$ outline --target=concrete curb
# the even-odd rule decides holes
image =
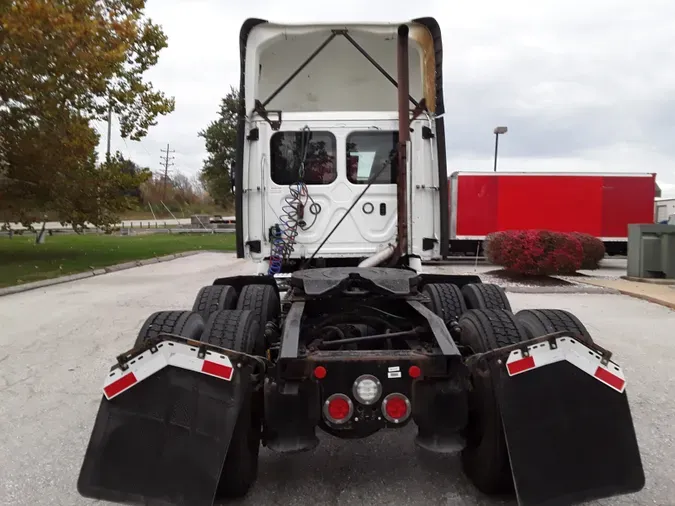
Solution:
[[[662,279],[644,278],[628,276],[622,276],[620,278],[628,281],[646,283],[652,284],[669,286],[671,285],[675,285],[675,280],[671,279]]]
[[[92,270],[51,279],[17,285],[4,288],[0,288],[0,297],[55,285],[106,274],[157,263],[165,262],[206,252],[198,249],[198,251],[188,251],[159,257],[155,257],[113,265],[102,268],[97,268]]]
[[[621,294],[642,300],[656,304],[670,309],[675,310],[675,303],[670,302],[662,299],[644,294],[634,292],[626,290],[620,290],[616,290]]]
[[[570,286],[548,287],[504,286],[505,291],[513,293],[538,294],[620,294],[619,291],[611,288],[590,286]]]
[[[615,291],[616,293],[642,300],[675,310],[675,301],[671,301],[669,296],[663,298],[657,295],[652,295],[631,289],[619,286],[612,288],[603,285],[601,280],[587,280],[588,285]],[[673,288],[675,285],[671,285],[659,283],[644,283],[643,286],[650,286],[654,288]],[[610,280],[607,282],[615,282],[619,280]],[[627,281],[623,276],[621,279]]]

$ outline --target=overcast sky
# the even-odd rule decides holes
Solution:
[[[245,18],[257,17],[277,22],[322,21],[398,21],[433,15],[443,29],[445,90],[449,170],[492,170],[495,125],[508,125],[509,133],[500,138],[498,169],[520,170],[656,172],[665,196],[675,196],[675,5],[672,0],[569,0],[562,2],[523,0],[476,0],[472,2],[375,0],[342,0],[338,2],[245,0],[148,0],[147,14],[164,28],[170,46],[162,52],[158,65],[147,75],[155,86],[176,99],[176,112],[161,119],[142,142],[123,141],[113,126],[112,148],[155,170],[160,170],[160,152],[169,142],[175,158],[173,168],[189,176],[196,175],[206,155],[203,140],[196,134],[215,118],[220,100],[239,79],[238,34]],[[104,154],[106,138],[102,138],[100,150]]]

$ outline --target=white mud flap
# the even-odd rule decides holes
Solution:
[[[242,366],[237,368],[224,352],[214,347],[183,339],[163,341],[124,362],[124,368],[117,366],[110,371],[104,383],[102,399],[78,480],[78,491],[84,497],[117,502],[148,504],[208,506],[212,505],[236,421],[245,396],[250,394],[253,365],[244,358],[236,362]]]
[[[626,381],[620,367],[604,356],[569,336],[563,336],[528,345],[527,350],[513,349],[489,362],[497,392],[518,502],[522,506],[557,506],[636,492],[644,488],[645,478],[626,392]]]

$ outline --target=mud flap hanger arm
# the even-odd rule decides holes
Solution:
[[[487,363],[490,359],[496,358],[503,360],[509,356],[512,352],[517,350],[521,352],[523,357],[530,356],[529,347],[543,342],[547,342],[552,349],[557,348],[556,340],[562,337],[575,339],[585,346],[595,350],[600,354],[602,365],[606,366],[611,359],[613,353],[595,343],[589,344],[579,340],[573,333],[567,331],[559,331],[518,343],[470,356],[466,359],[466,363],[469,367]]]
[[[193,346],[198,349],[198,358],[203,359],[208,351],[219,354],[226,355],[231,359],[237,359],[244,363],[255,362],[260,368],[258,373],[263,374],[271,366],[271,362],[264,358],[213,345],[191,340],[179,335],[168,333],[160,333],[156,337],[147,339],[140,346],[121,354],[116,357],[116,365],[112,368],[118,368],[123,371],[127,370],[131,361],[140,355],[149,350],[154,354],[158,351],[157,345],[164,341],[170,341]]]
[[[266,107],[298,74],[338,35],[342,35],[346,39],[388,80],[398,89],[398,83],[348,32],[346,29],[334,29],[329,37],[264,101],[255,100],[254,112],[258,113],[275,131],[280,128],[282,120],[282,112],[279,110],[267,110]],[[416,119],[420,115],[428,110],[425,99],[420,100],[419,102],[409,95],[409,100],[415,107],[413,111],[412,120]],[[273,112],[278,114],[278,120],[272,120],[268,115]]]

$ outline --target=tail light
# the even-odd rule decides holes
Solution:
[[[323,413],[325,418],[333,424],[342,424],[347,422],[351,417],[353,413],[353,404],[350,398],[343,394],[333,394],[324,402]]]
[[[421,369],[417,366],[416,365],[412,365],[409,369],[409,376],[414,379],[420,378],[421,374]]]
[[[369,375],[361,375],[355,382],[352,389],[354,397],[359,403],[366,405],[371,405],[378,401],[382,393],[382,386],[379,380],[375,376]]]
[[[392,393],[385,397],[382,403],[382,408],[383,416],[389,421],[393,423],[401,423],[407,420],[411,413],[411,403],[405,395],[398,393]]]

